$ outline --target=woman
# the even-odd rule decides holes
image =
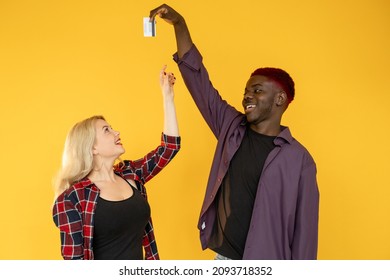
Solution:
[[[61,241],[61,252],[64,259],[159,259],[150,213],[150,209],[144,184],[152,178],[164,168],[176,154],[180,148],[180,140],[174,102],[174,87],[175,78],[173,74],[165,72],[166,66],[160,71],[160,84],[163,94],[164,116],[164,128],[161,140],[161,145],[141,159],[134,161],[126,160],[114,165],[114,163],[125,151],[122,145],[119,132],[112,129],[102,116],[94,116],[78,123],[72,128],[67,137],[64,150],[62,168],[57,179],[56,190],[57,197],[53,209],[53,219],[60,231]],[[142,251],[144,247],[145,257]]]

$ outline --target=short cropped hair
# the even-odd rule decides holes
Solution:
[[[295,95],[294,82],[293,80],[287,72],[281,69],[277,68],[266,67],[264,68],[259,68],[254,71],[251,75],[250,77],[257,75],[258,75],[264,76],[274,81],[281,86],[284,91],[286,92],[288,100],[288,104],[289,103],[293,100]]]

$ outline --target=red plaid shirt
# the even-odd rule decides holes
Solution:
[[[94,216],[99,190],[94,183],[87,178],[84,178],[70,187],[57,198],[53,207],[53,219],[56,225],[60,229],[61,245],[61,253],[64,259],[81,259],[90,260],[94,259],[92,244],[93,238]],[[161,141],[161,145],[156,148],[141,159],[134,161],[125,161],[113,167],[115,173],[126,179],[131,179],[135,181],[138,189],[146,200],[147,198],[146,190],[144,184],[154,177],[157,174],[167,165],[180,149],[180,137],[169,136],[162,133]],[[151,217],[145,228],[143,240],[143,245],[145,253],[145,259],[150,260],[157,260],[159,257]]]

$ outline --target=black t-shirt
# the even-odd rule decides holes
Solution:
[[[226,257],[233,259],[242,259],[247,235],[251,219],[254,202],[256,196],[258,184],[265,161],[269,153],[274,147],[274,136],[267,136],[256,132],[249,128],[246,131],[244,138],[239,148],[233,157],[226,175],[219,190],[216,201],[217,205],[217,216],[209,246],[209,248]]]
[[[134,193],[130,198],[120,201],[109,201],[99,197],[97,203],[94,218],[93,249],[95,259],[100,260],[143,260],[142,239],[144,234],[144,230],[150,216],[150,208],[148,203],[142,196],[139,191],[132,187]]]

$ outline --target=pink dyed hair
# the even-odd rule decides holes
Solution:
[[[293,80],[287,72],[281,69],[277,68],[266,67],[264,68],[259,68],[254,71],[251,75],[250,77],[257,75],[265,76],[266,77],[274,81],[279,84],[286,93],[287,94],[288,102],[289,103],[293,100],[295,95],[294,82]]]

